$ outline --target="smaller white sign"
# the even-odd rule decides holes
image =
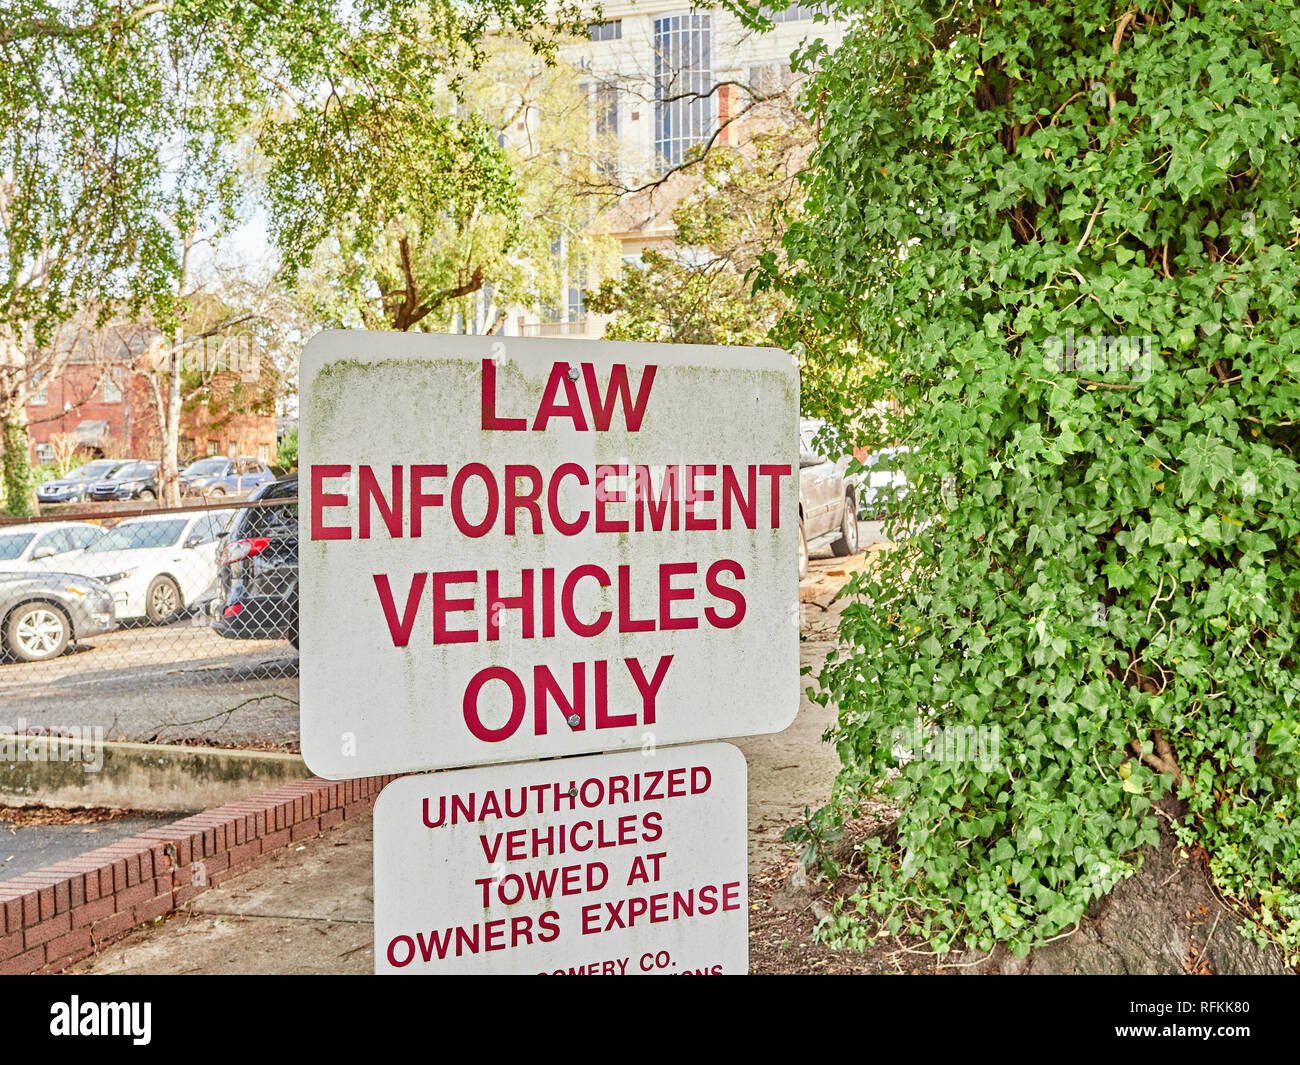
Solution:
[[[741,752],[730,744],[712,743],[402,777],[382,790],[374,810],[376,972],[383,973],[629,975],[744,974],[748,967],[746,764]]]

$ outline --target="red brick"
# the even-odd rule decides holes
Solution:
[[[272,850],[278,849],[288,844],[291,840],[291,831],[287,829],[282,829],[266,835],[261,839],[261,853],[264,854]]]
[[[0,927],[9,932],[20,930],[23,926],[23,904],[21,894],[13,897],[7,897],[0,899]]]
[[[113,896],[108,896],[95,900],[75,909],[71,912],[72,920],[73,929],[89,926],[98,920],[115,912],[115,906]]]
[[[53,918],[39,923],[24,930],[25,945],[28,950],[47,942],[71,930],[71,923],[70,914],[66,912]]]
[[[258,840],[252,840],[232,848],[229,852],[229,862],[232,867],[249,861],[261,854],[261,847]]]
[[[69,880],[70,901],[69,908],[74,909],[84,904],[85,900],[85,879],[83,875],[77,875]]]
[[[151,922],[156,918],[172,910],[173,906],[173,900],[170,892],[165,895],[152,898],[145,902],[139,904],[134,907],[134,918],[136,924],[143,924]]]
[[[148,884],[137,884],[123,891],[117,892],[115,896],[115,905],[117,910],[124,911],[133,906],[154,896],[154,887],[152,879]]]
[[[16,878],[8,883],[15,887],[20,887],[30,892],[30,896],[25,898],[24,913],[24,927],[30,926],[55,916],[54,890],[52,885],[43,883],[39,879],[35,880],[30,876]]]
[[[192,885],[186,885],[176,888],[173,892],[172,896],[173,906],[178,909],[206,889],[202,886]]]
[[[302,839],[314,836],[319,833],[319,823],[317,819],[314,818],[304,821],[294,826],[291,838],[293,842],[297,842]]]
[[[134,919],[131,911],[113,914],[96,922],[91,927],[92,938],[95,943],[102,943],[134,927]]]
[[[229,852],[223,852],[204,859],[204,865],[209,878],[214,872],[219,872],[229,867],[230,861]]]
[[[72,931],[49,942],[46,946],[46,963],[53,963],[65,958],[69,955],[82,950],[89,950],[92,946],[91,932],[89,928],[80,928]]]
[[[20,930],[0,937],[0,962],[7,960],[23,952],[25,948],[24,933]]]
[[[333,808],[323,811],[320,817],[320,826],[322,830],[330,828],[342,822],[343,818],[343,812],[341,809]]]
[[[31,973],[43,965],[45,956],[44,947],[41,946],[7,960],[0,963],[0,975],[25,974]]]
[[[23,910],[22,924],[24,927],[36,924],[40,920],[39,907],[39,891],[34,888],[22,896]]]

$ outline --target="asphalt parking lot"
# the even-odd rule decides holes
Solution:
[[[11,661],[0,663],[0,730],[22,728],[103,727],[105,739],[167,742],[196,737],[223,743],[284,743],[298,739],[298,653],[287,641],[228,640],[189,617],[164,626],[137,625],[87,639],[53,661],[30,663]]]
[[[298,695],[298,652],[285,640],[229,640],[217,635],[203,617],[187,617],[166,625],[132,625],[81,642],[57,659],[42,663],[0,662],[0,731],[27,728],[102,727],[105,739],[168,742],[195,738],[219,745],[295,743],[299,738]],[[813,552],[808,582],[823,579],[823,571],[841,564],[828,550]],[[864,548],[884,540],[880,521],[859,522],[859,542]]]

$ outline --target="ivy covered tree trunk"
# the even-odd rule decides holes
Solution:
[[[1291,0],[1079,2],[904,0],[885,6],[844,2],[862,20],[837,53],[824,59],[810,95],[825,126],[810,183],[807,217],[789,232],[784,287],[798,303],[786,339],[815,321],[828,358],[877,359],[882,368],[850,407],[892,411],[874,443],[908,445],[899,458],[912,486],[900,509],[913,534],[856,588],[861,601],[844,612],[841,652],[820,675],[821,697],[839,707],[837,801],[807,832],[814,849],[863,792],[883,788],[900,810],[894,830],[862,848],[863,891],[822,929],[835,942],[858,945],[905,931],[925,936],[937,951],[1008,945],[1019,954],[1077,927],[1090,905],[1128,878],[1167,824],[1183,855],[1205,855],[1217,891],[1245,915],[1252,935],[1300,963],[1300,703],[1296,647],[1300,632],[1300,303],[1300,152],[1300,12]],[[1152,804],[1169,798],[1179,814],[1158,818]]]
[[[3,477],[5,494],[4,513],[9,516],[26,517],[34,515],[37,511],[35,484],[31,463],[30,439],[22,412],[12,413],[2,426],[3,444]]]

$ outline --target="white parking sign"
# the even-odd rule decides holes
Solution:
[[[798,381],[792,358],[778,350],[334,331],[313,339],[302,358],[300,626],[303,755],[316,774],[337,778],[682,743],[782,730],[798,707],[797,573]]]

